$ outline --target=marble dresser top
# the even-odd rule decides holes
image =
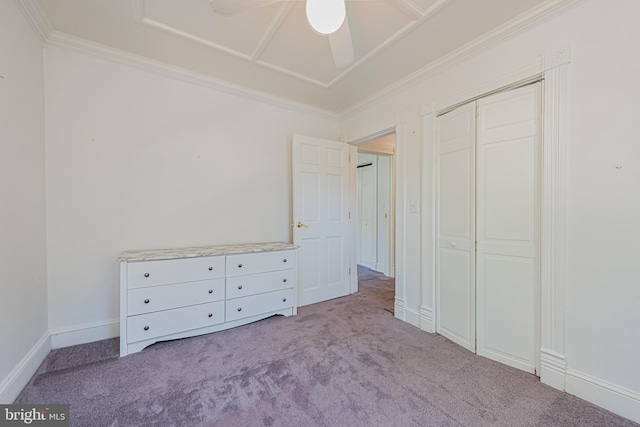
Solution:
[[[261,243],[230,245],[226,245],[194,247],[163,249],[147,250],[134,250],[122,252],[118,258],[118,261],[128,262],[158,260],[188,258],[223,255],[246,253],[277,251],[297,248],[297,245],[279,242],[270,242],[268,243]]]

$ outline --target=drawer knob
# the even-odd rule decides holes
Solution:
[[[209,313],[208,316],[210,318],[214,315],[211,313]]]
[[[149,273],[145,273],[144,276],[146,278],[147,278],[151,275]]]
[[[282,301],[285,302],[288,300],[285,298],[283,298]]]
[[[144,326],[144,328],[142,328],[146,331],[149,330],[149,326]]]
[[[283,282],[285,282],[286,284],[287,280],[286,277],[285,279],[284,277]]]
[[[238,268],[242,268],[243,264],[238,264]]]
[[[210,289],[208,292],[210,294],[214,293],[212,292],[214,291]]]
[[[144,302],[146,304],[147,304],[151,301],[149,299],[145,299]]]
[[[213,271],[214,268],[213,267],[209,267],[208,269],[209,271]]]
[[[242,311],[242,309],[240,306],[237,310],[238,312]]]
[[[286,263],[287,261],[286,257],[284,260],[283,258],[283,262]]]
[[[238,288],[239,289],[241,290],[243,287],[242,285],[239,285]]]

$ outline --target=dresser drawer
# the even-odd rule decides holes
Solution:
[[[294,293],[294,289],[287,289],[268,293],[238,298],[226,301],[226,321],[231,321],[261,314],[293,307],[294,303],[293,299]]]
[[[192,305],[224,300],[225,296],[225,278],[168,285],[157,286],[133,289],[128,291],[127,298],[128,315],[130,316]]]
[[[224,322],[224,301],[215,302],[151,313],[128,317],[127,320],[127,328],[128,342],[131,343],[189,330],[210,326]]]
[[[227,277],[242,275],[247,274],[251,274],[295,268],[295,252],[291,250],[289,251],[282,251],[228,255],[226,258],[226,273]]]
[[[168,260],[141,262],[135,262],[127,264],[127,280],[129,289],[151,286],[203,280],[221,278],[225,276],[225,256],[218,256],[216,257],[203,257]]]
[[[295,287],[295,270],[283,270],[272,272],[238,276],[227,278],[226,283],[226,298],[231,299]]]

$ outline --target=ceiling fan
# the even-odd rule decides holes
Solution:
[[[344,0],[306,0],[306,15],[311,28],[317,33],[328,38],[335,65],[339,68],[347,66],[355,60],[353,46],[345,7]],[[303,1],[301,0],[208,0],[215,13],[225,17],[232,16],[249,9],[265,6],[283,1]]]

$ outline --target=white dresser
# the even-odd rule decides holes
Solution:
[[[137,352],[156,342],[210,333],[246,324],[275,315],[293,315],[297,313],[296,294],[297,260],[297,246],[278,242],[256,244],[201,247],[123,252],[118,259],[120,263],[120,357]]]

